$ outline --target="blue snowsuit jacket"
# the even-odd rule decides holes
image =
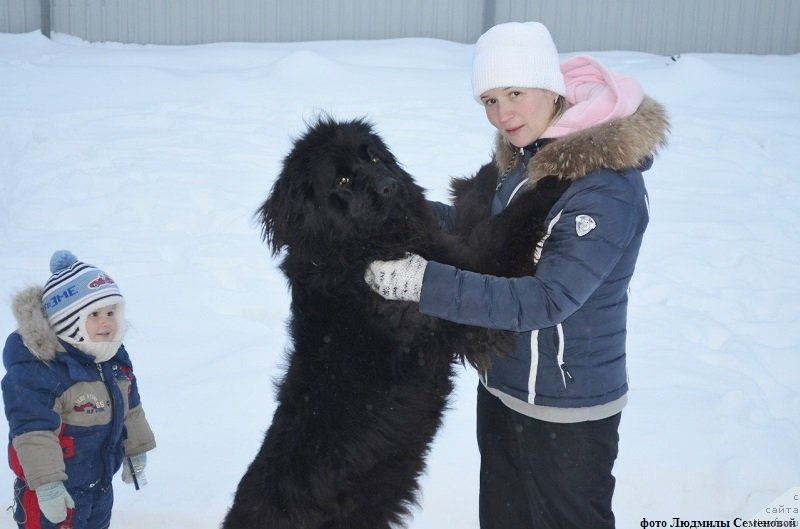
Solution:
[[[155,447],[155,440],[142,409],[137,383],[127,351],[122,345],[111,360],[97,364],[91,356],[57,339],[41,313],[41,288],[33,287],[15,297],[15,311],[18,315],[19,330],[8,336],[3,352],[3,360],[6,372],[2,380],[2,390],[6,417],[9,425],[9,462],[18,477],[24,480],[29,490],[54,481],[63,481],[71,494],[97,486],[106,487],[120,468],[124,457],[148,451]],[[19,314],[26,315],[21,322]]]

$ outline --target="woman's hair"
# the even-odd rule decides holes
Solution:
[[[558,98],[555,101],[553,115],[551,119],[551,123],[555,123],[563,114],[568,108],[569,104],[564,96],[558,94]]]

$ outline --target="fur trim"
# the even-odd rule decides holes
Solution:
[[[64,350],[57,338],[55,332],[49,324],[42,309],[42,301],[43,287],[34,286],[26,289],[15,295],[12,304],[12,310],[18,324],[18,331],[24,344],[36,358],[46,362],[53,360],[57,352]]]
[[[528,179],[535,182],[548,175],[555,175],[561,178],[573,180],[578,179],[592,171],[604,168],[618,170],[639,165],[641,161],[656,154],[660,148],[666,146],[669,123],[665,108],[659,103],[646,96],[639,108],[630,116],[594,126],[554,140],[541,148],[535,157],[535,163],[528,165]],[[496,143],[495,159],[499,171],[505,170],[511,160],[514,148],[498,133]]]

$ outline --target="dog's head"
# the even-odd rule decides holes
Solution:
[[[347,252],[351,259],[366,258],[381,254],[382,249],[397,247],[401,243],[407,244],[419,231],[427,229],[432,218],[421,189],[399,165],[391,152],[369,123],[362,119],[340,122],[324,116],[311,125],[302,137],[296,140],[267,199],[257,213],[262,226],[262,235],[275,255],[285,246],[291,254],[319,258],[320,254]],[[365,251],[373,255],[362,255]]]

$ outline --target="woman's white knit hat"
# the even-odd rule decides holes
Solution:
[[[566,90],[557,49],[547,28],[539,22],[511,22],[493,26],[478,39],[474,48],[472,78],[473,97],[479,102],[481,94],[488,90],[501,87],[540,88],[565,96]]]

